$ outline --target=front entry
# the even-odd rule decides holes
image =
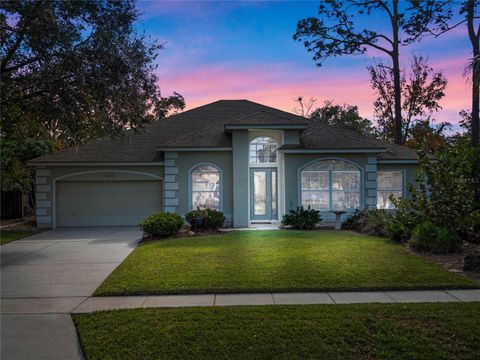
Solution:
[[[250,187],[251,191],[250,198],[250,219],[254,221],[262,221],[278,220],[277,182],[277,168],[250,168]]]

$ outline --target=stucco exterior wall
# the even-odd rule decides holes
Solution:
[[[163,179],[164,166],[156,166],[54,166],[36,167],[35,172],[36,211],[38,228],[51,228],[55,225],[54,216],[55,196],[54,196],[56,181],[109,181],[138,180],[151,179],[152,177]]]
[[[189,189],[190,185],[190,171],[195,167],[201,164],[211,164],[218,168],[222,172],[221,189],[221,210],[225,214],[227,221],[233,219],[233,176],[232,151],[221,152],[213,151],[203,151],[201,152],[178,152],[175,163],[178,170],[176,177],[176,181],[178,185],[178,191],[176,191],[176,196],[178,203],[175,210],[177,214],[183,215],[192,209]]]

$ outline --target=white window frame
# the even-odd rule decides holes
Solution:
[[[190,169],[189,174],[189,210],[196,210],[198,205],[194,207],[193,194],[200,192],[210,193],[217,192],[219,193],[219,202],[217,208],[209,208],[217,210],[223,211],[223,174],[221,169],[217,166],[213,164],[209,163],[202,163],[196,165]],[[193,183],[194,185],[194,174],[198,173],[213,174],[213,173],[218,174],[219,178],[219,190],[194,190]],[[199,168],[203,167],[207,167],[207,166],[215,169],[215,171],[198,171]]]
[[[320,159],[310,163],[306,165],[300,170],[299,175],[300,203],[304,206],[303,192],[328,192],[328,207],[322,208],[317,208],[313,207],[314,209],[322,211],[348,210],[352,210],[355,208],[348,208],[338,209],[333,207],[333,194],[341,192],[344,193],[358,193],[358,207],[361,208],[362,200],[362,173],[360,169],[355,165],[349,162],[342,159]],[[307,189],[303,189],[302,179],[302,175],[307,172],[308,173],[321,172],[328,173],[328,189],[316,190]],[[339,173],[342,172],[354,172],[358,174],[358,189],[350,189],[338,190],[333,188],[333,173]],[[330,168],[323,170],[311,170],[305,169],[314,163],[327,162],[329,161],[335,161],[342,162],[351,166],[356,169],[342,170],[334,170]]]
[[[263,136],[258,136],[250,141],[249,146],[249,162],[250,164],[259,166],[277,164],[278,162],[278,144],[276,140],[269,136],[265,136],[261,135]],[[268,156],[270,159],[272,156],[272,154],[275,154],[275,161],[273,162],[268,161],[264,162],[259,161],[258,149],[258,145],[263,146],[267,145],[274,149]],[[266,142],[260,142],[264,139],[268,139],[272,142],[264,141]],[[252,157],[252,150],[256,154]],[[251,147],[255,147],[254,151]]]
[[[387,198],[396,193],[400,193],[400,197],[404,197],[404,171],[400,170],[382,170],[377,172],[377,182],[376,180],[377,188],[377,203],[376,205],[377,209],[391,210],[396,208],[392,205],[391,207],[385,206],[379,202],[380,196],[379,198],[379,193],[386,193],[390,192]],[[400,176],[400,187],[391,187],[391,188],[379,186],[379,173],[398,173]]]

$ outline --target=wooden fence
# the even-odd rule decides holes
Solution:
[[[23,209],[22,194],[20,191],[1,191],[1,219],[9,219],[22,218],[23,214],[22,207]]]

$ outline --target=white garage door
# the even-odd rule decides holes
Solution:
[[[162,181],[77,181],[79,182],[57,182],[56,187],[56,206],[57,226],[62,227],[89,226],[121,226],[136,225],[147,216],[162,211]]]

